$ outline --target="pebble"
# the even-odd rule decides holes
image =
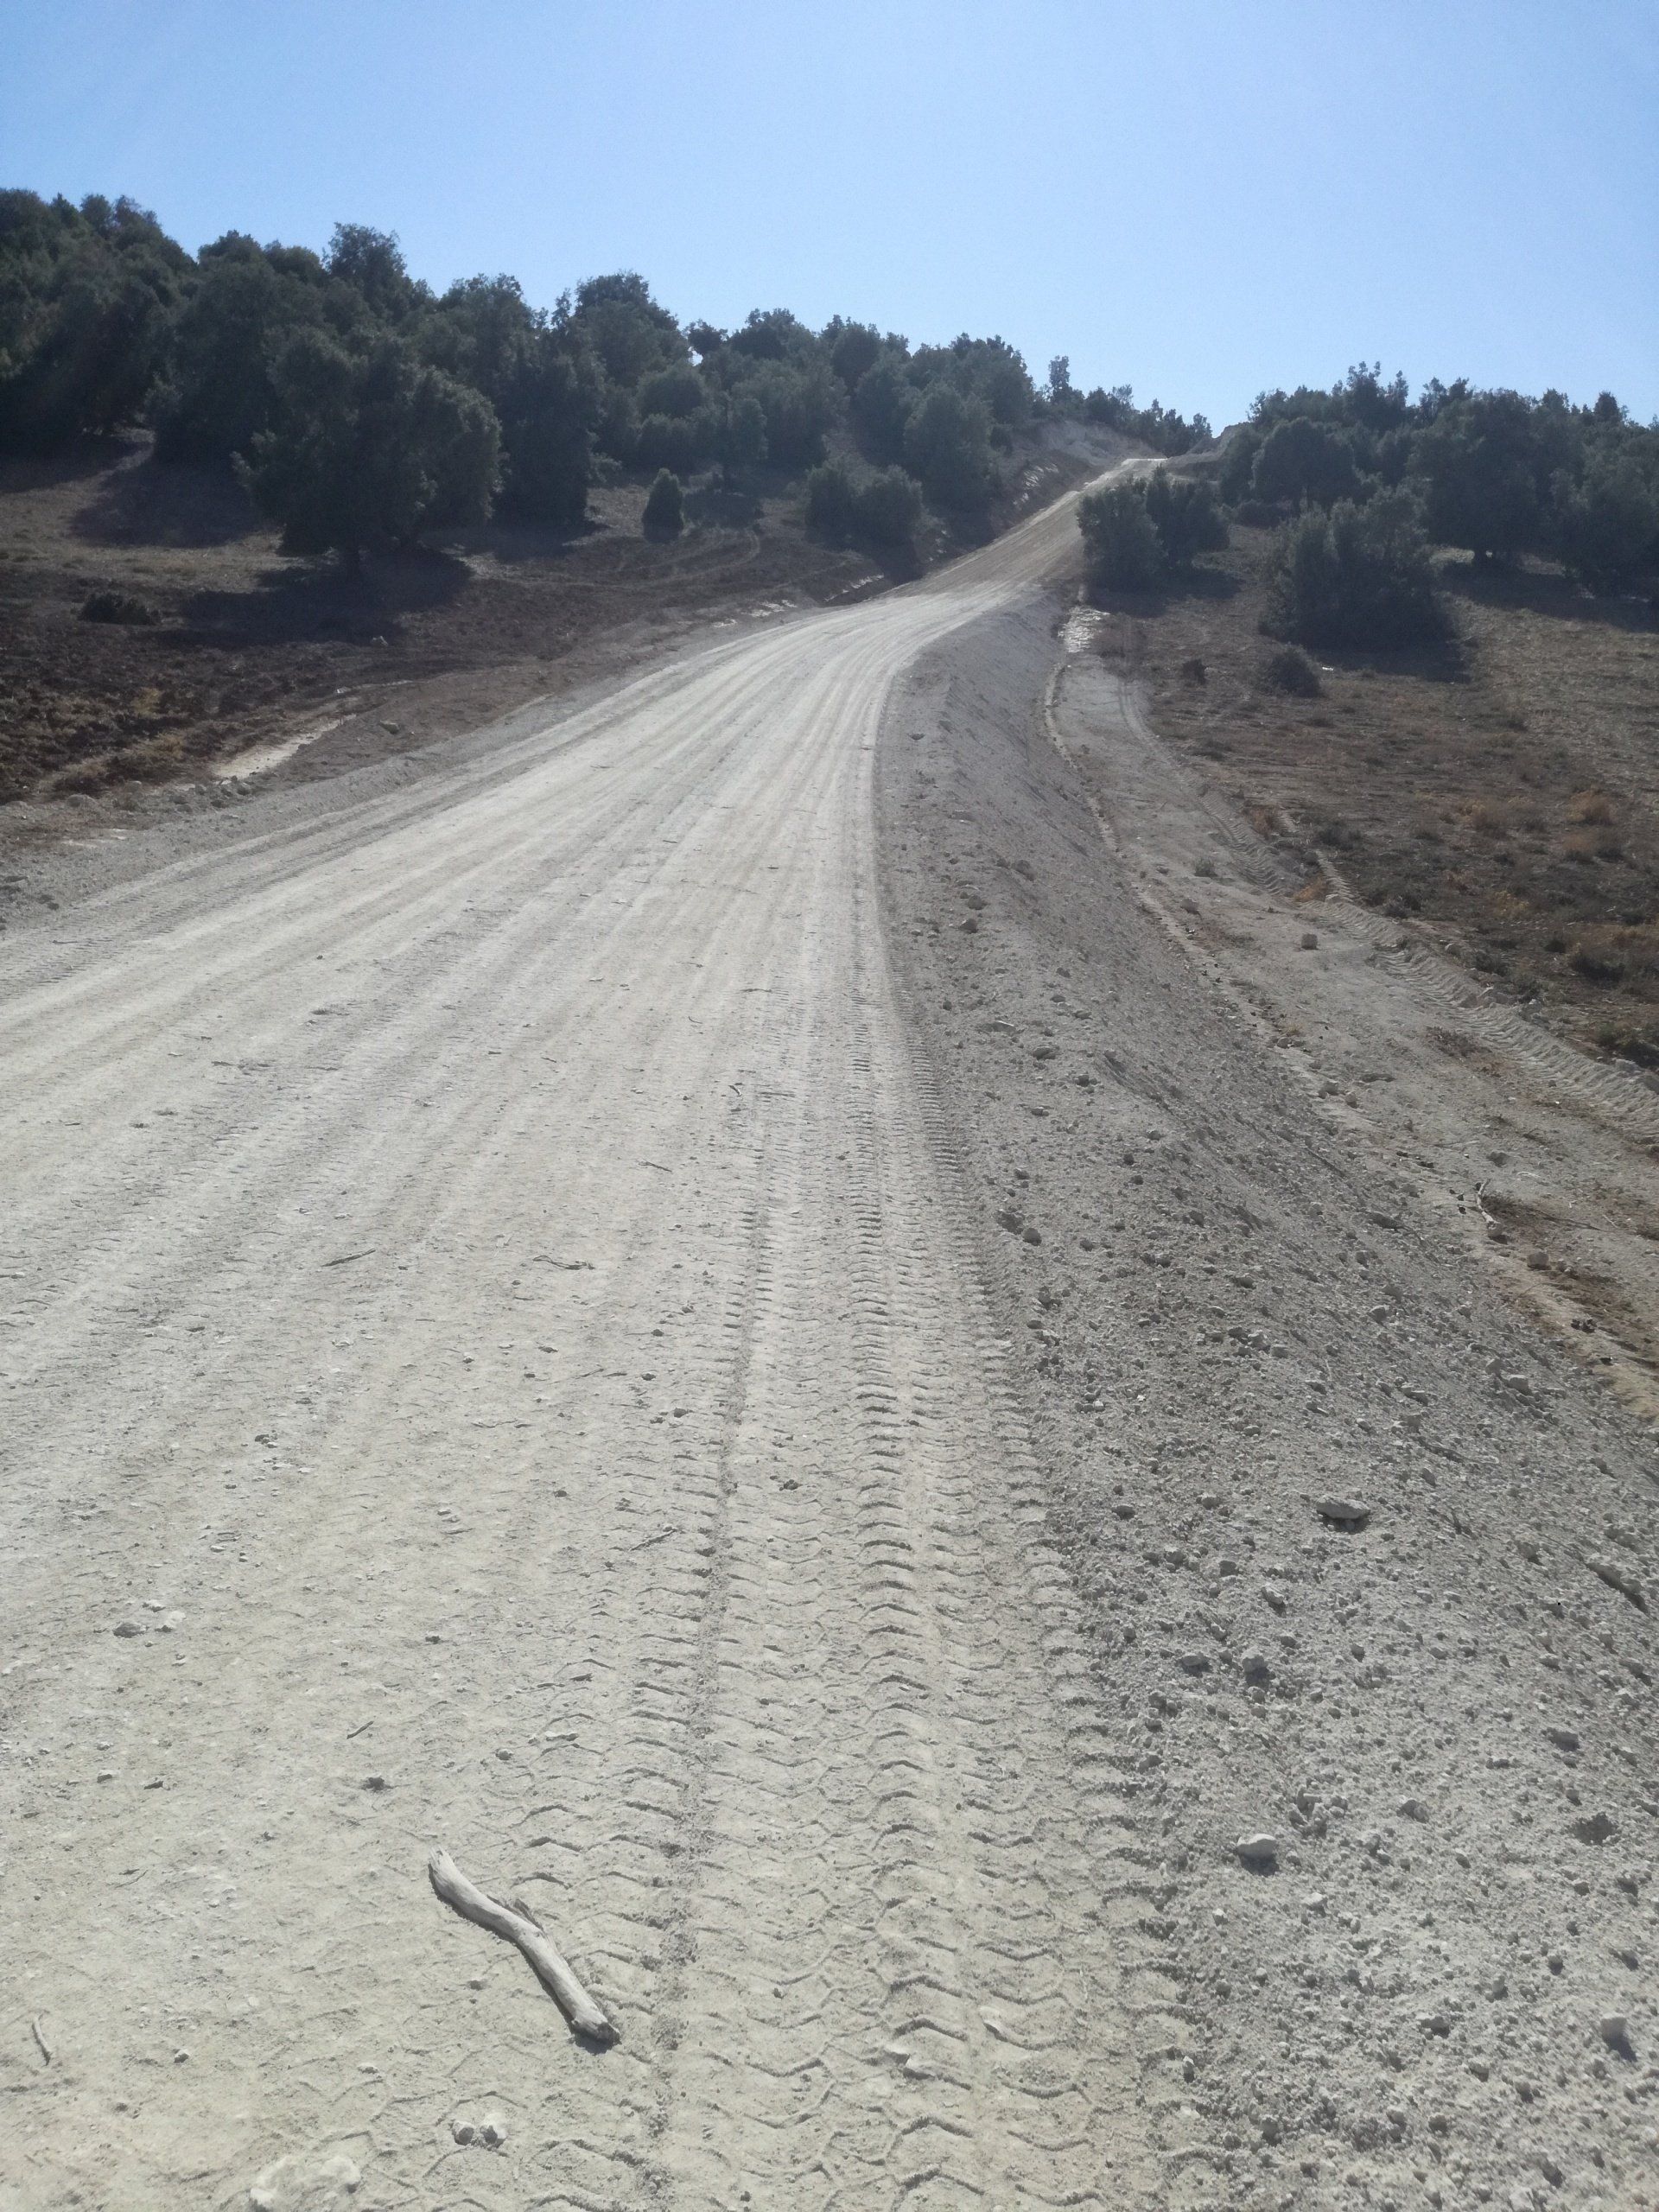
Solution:
[[[1244,1680],[1250,1683],[1262,1683],[1269,1678],[1270,1668],[1265,1655],[1258,1649],[1253,1649],[1245,1651],[1241,1656],[1240,1669]]]
[[[1312,931],[1307,931],[1301,933],[1300,941],[1300,950],[1312,950],[1318,948],[1319,939],[1317,933]]]
[[[1544,1731],[1547,1738],[1557,1748],[1567,1752],[1576,1752],[1581,1748],[1581,1738],[1577,1730],[1563,1726],[1547,1726]]]
[[[1231,1847],[1235,1853],[1246,1866],[1268,1868],[1276,1866],[1280,1847],[1278,1838],[1269,1831],[1249,1833],[1238,1838]]]
[[[139,1637],[145,1632],[143,1624],[131,1620],[124,1620],[116,1625],[112,1632],[118,1638],[130,1638]]]
[[[1179,1662],[1182,1671],[1191,1675],[1200,1675],[1210,1671],[1212,1663],[1210,1656],[1204,1651],[1193,1649],[1181,1653]]]
[[[1630,2049],[1628,2018],[1622,2013],[1609,2012],[1600,2017],[1598,2023],[1598,2031],[1604,2043],[1615,2051],[1626,2052]]]

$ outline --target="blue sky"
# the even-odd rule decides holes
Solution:
[[[731,324],[754,306],[787,305],[816,323],[839,311],[926,339],[1000,331],[1043,373],[1051,353],[1067,352],[1079,384],[1132,382],[1139,396],[1234,420],[1263,385],[1332,380],[1353,360],[1587,397],[1610,386],[1643,418],[1659,413],[1659,0],[0,0],[0,181],[70,194],[130,192],[192,248],[230,228],[322,247],[337,219],[397,230],[415,272],[434,282],[507,269],[541,302],[597,270],[636,266],[677,314]]]

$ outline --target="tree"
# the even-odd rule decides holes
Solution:
[[[1212,485],[1200,478],[1177,476],[1166,467],[1154,469],[1143,489],[1146,511],[1156,533],[1164,559],[1171,568],[1185,569],[1200,551],[1223,550],[1228,543],[1227,525],[1217,506]]]
[[[1299,505],[1310,501],[1327,505],[1338,498],[1352,497],[1359,486],[1352,450],[1341,433],[1303,416],[1275,422],[1255,453],[1249,486],[1254,497],[1263,501]]]
[[[1468,394],[1443,406],[1416,442],[1414,461],[1426,487],[1426,521],[1430,536],[1440,543],[1469,547],[1479,557],[1512,558],[1538,540],[1541,518],[1536,442],[1529,404],[1516,392],[1497,391]]]
[[[763,413],[768,455],[775,466],[809,468],[823,459],[825,435],[836,420],[842,403],[838,388],[827,367],[797,368],[779,360],[766,359],[737,389],[755,399]]]
[[[330,274],[356,291],[376,321],[396,324],[406,320],[430,295],[410,276],[397,236],[360,224],[340,224],[333,232],[326,264]]]
[[[654,300],[646,283],[635,271],[624,271],[586,281],[577,288],[574,320],[586,340],[593,347],[610,382],[630,389],[652,371],[684,360],[686,343],[674,318]]]
[[[276,364],[276,421],[253,439],[251,454],[238,468],[257,505],[283,525],[284,550],[300,555],[335,550],[353,568],[364,550],[408,544],[425,528],[466,524],[487,518],[497,483],[500,432],[494,411],[482,396],[420,361],[408,345],[388,335],[359,359],[320,332],[306,331],[289,340]]]
[[[994,477],[988,442],[989,412],[982,400],[965,397],[945,384],[935,384],[926,390],[907,418],[904,434],[904,458],[907,470],[919,480],[929,499],[944,510],[971,513],[982,508],[988,499]]]
[[[642,379],[634,396],[642,418],[656,414],[678,418],[691,418],[706,403],[709,393],[702,378],[689,362],[680,362],[655,372]]]
[[[1311,643],[1364,646],[1396,645],[1441,636],[1446,626],[1416,502],[1406,492],[1381,491],[1363,506],[1340,500],[1327,513],[1311,508],[1281,531],[1275,543],[1269,588],[1271,626],[1280,634]]]
[[[906,372],[904,363],[896,353],[886,352],[863,373],[853,392],[849,406],[853,423],[867,456],[878,462],[895,463],[904,457],[906,427],[918,396]]]
[[[191,266],[188,257],[134,201],[89,196],[78,209],[63,198],[48,204],[30,192],[0,193],[0,444],[12,450],[49,452],[85,434],[105,435],[139,420],[164,360],[167,315]]]
[[[1166,565],[1163,550],[1147,510],[1144,487],[1135,481],[1118,480],[1084,497],[1079,503],[1078,518],[1090,581],[1098,587],[1120,590],[1145,590],[1155,588],[1163,579]]]
[[[645,537],[663,540],[677,537],[683,530],[685,519],[683,491],[679,479],[668,468],[661,468],[653,480],[644,509],[643,527]]]
[[[1575,486],[1564,473],[1556,478],[1551,524],[1555,545],[1570,575],[1593,593],[1611,593],[1625,588],[1659,567],[1659,478],[1643,472],[1629,455],[1617,452],[1596,454],[1587,465],[1582,482]]]
[[[227,464],[234,454],[249,452],[254,436],[271,425],[276,405],[275,358],[283,344],[302,327],[323,327],[324,286],[296,271],[282,271],[255,240],[230,234],[202,251],[199,281],[172,318],[167,345],[171,374],[154,408],[158,460]]]
[[[721,466],[724,484],[729,491],[741,474],[764,463],[767,454],[766,415],[753,393],[741,391],[734,395],[724,395],[715,404],[712,444]]]
[[[658,413],[644,416],[638,425],[634,446],[634,460],[639,467],[670,473],[683,480],[696,468],[700,453],[699,431],[709,427],[696,419]]]
[[[830,365],[849,395],[881,354],[881,340],[873,326],[837,320],[823,334],[829,341]]]
[[[1046,395],[1051,405],[1061,411],[1068,411],[1074,408],[1078,397],[1071,384],[1069,356],[1057,355],[1049,362],[1046,384]]]

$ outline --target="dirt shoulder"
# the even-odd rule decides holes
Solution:
[[[1658,1466],[1651,1433],[1557,1342],[1516,1314],[1498,1274],[1411,1164],[1383,1156],[1294,1063],[1211,945],[1181,940],[1135,861],[1110,853],[1086,774],[1052,742],[1050,685],[1065,609],[1048,602],[969,631],[918,667],[888,714],[878,789],[891,956],[918,1054],[982,1224],[981,1255],[1047,1485],[1052,1528],[1087,1608],[1092,1662],[1122,1722],[1107,1755],[1162,1845],[1146,1867],[1142,1921],[1166,1949],[1166,1987],[1142,2028],[1163,2049],[1171,2111],[1186,2110],[1194,2202],[1238,2206],[1641,2204],[1657,2190],[1651,1859],[1659,1829],[1653,1702]],[[1303,958],[1300,912],[1275,960]]]

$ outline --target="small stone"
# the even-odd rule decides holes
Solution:
[[[1243,1678],[1247,1682],[1255,1684],[1264,1683],[1269,1679],[1270,1672],[1269,1663],[1262,1652],[1255,1648],[1245,1651],[1241,1656],[1240,1669]]]
[[[1317,933],[1312,931],[1306,931],[1301,933],[1300,943],[1302,950],[1312,950],[1318,948],[1319,939]]]
[[[1573,1824],[1573,1833],[1579,1840],[1588,1845],[1600,1846],[1610,1840],[1615,1834],[1615,1825],[1611,1817],[1603,1810],[1599,1810]]]
[[[391,1785],[386,1777],[378,1774],[372,1774],[365,1777],[360,1786],[365,1791],[378,1794],[389,1790]]]
[[[1618,2053],[1627,2054],[1631,2050],[1628,2018],[1622,2013],[1611,2012],[1601,2016],[1598,2022],[1598,2032],[1605,2044]]]
[[[1179,1663],[1182,1670],[1190,1675],[1197,1676],[1210,1672],[1212,1664],[1210,1656],[1203,1650],[1187,1650],[1180,1655]]]
[[[145,1632],[143,1624],[131,1620],[124,1620],[116,1625],[112,1632],[118,1638],[127,1639],[141,1636]]]
[[[1351,1498],[1338,1494],[1329,1494],[1316,1500],[1315,1510],[1319,1517],[1330,1524],[1347,1530],[1358,1531],[1366,1528],[1371,1517],[1371,1508]]]
[[[1427,1809],[1421,1799],[1411,1796],[1401,1801],[1397,1808],[1399,1816],[1418,1821],[1426,1821],[1428,1817]]]
[[[1235,1853],[1245,1866],[1261,1868],[1271,1868],[1276,1866],[1280,1847],[1278,1839],[1273,1833],[1262,1831],[1249,1833],[1236,1839],[1232,1847]]]
[[[357,2165],[343,2153],[326,2157],[284,2156],[258,2176],[248,2191],[251,2212],[337,2212],[337,2208],[358,2190],[362,2177]]]
[[[1576,1752],[1581,1748],[1581,1738],[1577,1730],[1563,1726],[1547,1726],[1544,1731],[1547,1738],[1557,1748],[1567,1752]]]
[[[485,2116],[480,2126],[479,2132],[480,2140],[492,2148],[498,2147],[506,2139],[506,2126],[499,2113],[493,2113]]]
[[[452,2137],[458,2145],[470,2145],[476,2140],[478,2132],[472,2122],[457,2119],[451,2126]]]

